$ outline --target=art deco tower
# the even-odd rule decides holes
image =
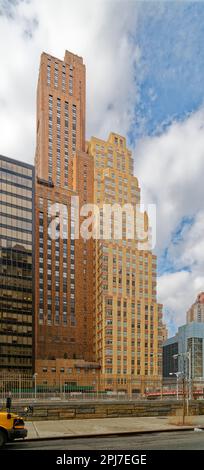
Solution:
[[[100,226],[102,238],[96,241],[95,248],[95,270],[96,274],[95,305],[95,346],[96,360],[101,364],[101,376],[107,389],[127,388],[129,382],[132,391],[141,389],[141,378],[145,382],[158,379],[161,374],[161,350],[162,306],[157,303],[156,292],[156,257],[151,250],[151,234],[148,224],[148,215],[140,211],[140,190],[137,178],[133,176],[133,161],[132,156],[126,145],[126,139],[112,132],[107,141],[93,137],[88,144],[88,151],[94,160],[94,201],[100,209],[100,215],[104,223],[103,204],[117,205],[122,208],[126,204],[138,209],[136,219],[136,227],[137,238],[129,239],[127,235],[128,219],[131,214],[121,218],[121,237],[114,239],[114,229],[109,240],[105,238]]]
[[[37,138],[35,162],[36,174],[36,294],[35,354],[37,361],[42,359],[71,358],[90,360],[93,358],[92,321],[92,287],[93,283],[92,244],[81,239],[75,240],[73,236],[74,229],[73,210],[71,206],[71,196],[79,196],[79,207],[82,203],[92,201],[93,176],[92,159],[84,152],[85,148],[85,68],[82,58],[66,51],[64,62],[43,52],[41,58],[37,94]],[[53,219],[59,214],[58,228],[62,236],[53,240],[49,232]],[[60,211],[62,207],[66,215],[62,219]]]

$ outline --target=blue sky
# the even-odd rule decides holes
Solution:
[[[178,272],[179,268],[177,264],[177,260],[171,255],[170,246],[180,246],[189,230],[193,225],[194,221],[194,217],[183,217],[180,221],[178,225],[175,229],[171,234],[171,238],[169,246],[166,247],[160,255],[158,259],[158,274],[161,275],[168,272],[171,273]],[[190,266],[181,263],[180,270],[184,270],[190,272],[191,270]]]
[[[36,88],[40,55],[43,50],[63,59],[65,48],[84,57],[87,71],[87,139],[93,134],[105,139],[112,130],[128,137],[128,142],[134,153],[135,163],[135,172],[142,190],[142,200],[146,203],[155,203],[157,208],[157,241],[155,249],[158,256],[158,300],[164,304],[164,315],[172,334],[179,324],[185,323],[185,312],[193,302],[198,292],[204,289],[204,211],[203,207],[204,193],[203,177],[204,169],[204,2],[169,1],[149,1],[89,0],[61,1],[52,0],[0,0],[0,59],[1,63],[0,86],[0,153],[25,161],[34,162],[35,138]]]
[[[191,239],[193,231],[196,225],[196,218],[202,209],[199,198],[204,196],[194,185],[193,193],[184,180],[183,173],[190,171],[189,156],[185,163],[185,156],[180,157],[182,146],[185,154],[185,132],[182,136],[182,129],[191,119],[194,126],[193,120],[199,110],[203,108],[204,58],[204,2],[170,2],[141,2],[139,10],[139,16],[137,29],[133,37],[141,51],[141,57],[135,72],[136,82],[139,89],[139,97],[136,101],[135,112],[135,121],[132,125],[129,135],[130,143],[135,142],[135,149],[139,144],[139,149],[135,163],[136,172],[139,159],[139,166],[140,182],[142,183],[147,164],[141,163],[141,138],[145,142],[142,151],[144,159],[151,163],[151,151],[156,149],[161,135],[160,144],[166,140],[165,148],[161,149],[154,161],[160,165],[160,174],[158,178],[158,190],[150,192],[151,182],[148,174],[148,197],[152,197],[158,208],[157,231],[168,216],[168,209],[164,215],[162,207],[166,202],[175,203],[173,221],[169,225],[167,236],[157,245],[158,259],[158,271],[160,278],[160,292],[169,329],[172,334],[176,331],[178,323],[185,323],[185,311],[192,302],[199,289],[203,290],[203,271],[197,252],[192,258],[181,254],[196,248],[195,241]],[[174,166],[176,162],[181,166],[180,181],[182,192],[177,191],[177,201],[171,190],[171,152],[167,147],[169,142],[169,149],[174,139],[173,129],[181,124],[181,134],[178,150],[175,145]],[[165,200],[161,202],[160,181],[162,174],[165,179],[163,184],[167,187]],[[190,157],[196,167],[196,155],[193,155],[193,144],[196,134],[190,140],[192,147],[192,153]],[[202,186],[201,177],[197,174],[197,184]],[[198,236],[200,242],[204,234],[202,228]],[[163,157],[164,165],[160,164]],[[146,143],[148,137],[149,148]],[[202,146],[199,151],[202,155]],[[145,147],[148,153],[145,156]]]
[[[141,59],[136,69],[135,78],[140,90],[140,103],[136,103],[135,114],[137,125],[133,127],[133,139],[136,133],[139,138],[142,133],[150,135],[160,132],[175,119],[182,119],[189,113],[197,109],[203,102],[204,64],[204,50],[203,46],[204,36],[204,6],[202,2],[184,2],[174,1],[166,2],[144,2],[140,3],[138,24],[133,39],[141,49]]]

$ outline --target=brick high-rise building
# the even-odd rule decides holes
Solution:
[[[163,321],[162,326],[161,332],[162,338],[162,340],[163,342],[167,340],[168,338],[168,330],[167,326]]]
[[[204,292],[200,292],[202,293],[199,293],[196,299],[196,300],[187,312],[186,317],[187,323],[194,322],[204,322]]]
[[[127,383],[131,384],[132,390],[137,389],[137,380],[141,382],[141,378],[156,380],[161,376],[162,347],[162,306],[157,303],[156,292],[156,256],[152,254],[150,247],[151,232],[148,226],[148,219],[147,214],[140,211],[140,190],[137,179],[133,174],[133,161],[132,156],[126,145],[126,139],[112,132],[107,141],[93,137],[88,144],[88,151],[94,160],[94,201],[100,209],[100,217],[103,223],[100,227],[101,238],[95,243],[95,271],[96,275],[95,304],[95,349],[96,359],[101,366],[101,378],[110,390],[120,386],[127,389]],[[103,236],[104,220],[103,208],[105,204],[117,204],[122,208],[126,204],[138,208],[136,216],[136,227],[138,239],[129,239],[126,230],[126,224],[130,223],[131,214],[121,217],[122,236],[114,239],[114,221],[112,217],[111,237],[107,239]]]
[[[92,159],[85,151],[85,68],[82,58],[66,51],[63,61],[44,53],[41,57],[37,95],[37,137],[35,162],[36,170],[36,262],[35,266],[36,276],[36,309],[35,344],[36,368],[37,372],[42,372],[43,365],[47,367],[49,361],[61,360],[77,360],[93,361],[93,330],[92,326],[93,318],[93,270],[92,241],[84,241],[81,237],[74,239],[73,234],[75,229],[74,212],[72,205],[72,197],[79,197],[79,207],[86,202],[92,202],[93,196],[93,168]],[[49,231],[55,216],[59,214],[61,236],[56,239],[51,238]]]

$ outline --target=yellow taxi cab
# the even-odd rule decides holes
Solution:
[[[7,442],[15,440],[15,439],[24,438],[27,436],[27,430],[25,427],[24,420],[18,415],[17,414],[4,411],[0,411],[0,447],[1,447]]]

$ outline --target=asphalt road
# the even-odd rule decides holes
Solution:
[[[115,450],[120,449],[135,450],[204,450],[204,431],[199,432],[191,431],[180,431],[178,432],[171,432],[135,435],[127,436],[116,436],[108,437],[65,439],[61,439],[31,442],[27,441],[19,441],[11,444],[7,444],[6,449],[12,450],[47,450],[51,449],[64,450]]]

